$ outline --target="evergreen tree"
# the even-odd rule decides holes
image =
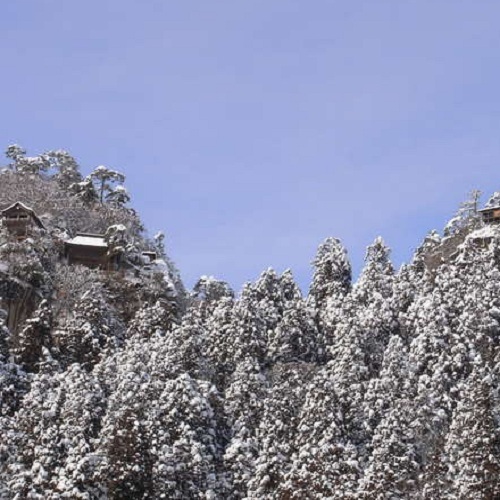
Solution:
[[[24,368],[28,371],[38,371],[40,365],[48,356],[53,342],[51,330],[52,330],[52,313],[48,301],[43,300],[40,304],[32,317],[26,321],[26,324],[16,337],[14,345],[15,360]]]
[[[293,446],[294,451],[290,458],[290,468],[285,473],[282,483],[279,488],[281,498],[297,499],[334,498],[342,499],[354,497],[361,472],[361,467],[358,447],[353,443],[349,434],[349,416],[343,413],[344,404],[337,394],[336,382],[330,363],[321,369],[306,388],[305,399],[297,418],[297,431]]]
[[[5,152],[5,156],[10,159],[14,161],[13,162],[10,166],[15,169],[19,161],[26,155],[26,151],[24,148],[17,144],[13,144],[8,146]]]
[[[111,499],[135,500],[151,498],[152,486],[152,459],[151,454],[152,444],[148,435],[146,423],[147,403],[145,393],[148,387],[146,376],[131,372],[119,378],[119,384],[109,399],[106,414],[103,419],[99,445],[96,454],[99,459],[96,472],[96,483],[101,486]]]
[[[234,299],[234,292],[231,288],[228,283],[208,276],[203,276],[196,282],[192,292],[192,298],[195,304],[205,311],[206,310],[211,311],[218,304],[220,300],[225,298]]]
[[[413,498],[420,468],[417,442],[412,425],[414,412],[413,393],[408,378],[408,355],[406,347],[400,337],[395,335],[391,339],[385,352],[383,366],[379,377],[370,380],[365,396],[364,406],[365,416],[365,425],[371,438],[368,447],[370,454],[364,474],[359,486],[359,494],[361,498],[372,499],[399,498]]]
[[[222,485],[219,479],[221,456],[221,452],[218,442],[218,426],[215,411],[219,405],[217,393],[209,384],[195,380],[184,374],[176,379],[167,382],[163,391],[153,402],[149,410],[151,416],[149,434],[152,442],[151,451],[153,461],[152,476],[152,498],[187,499],[201,498],[212,500],[219,499]]]
[[[26,374],[20,366],[10,360],[10,347],[11,337],[10,333],[5,325],[5,316],[0,309],[0,430],[1,428],[1,418],[13,415],[18,408],[22,399],[28,387],[28,378]]]
[[[146,305],[137,312],[134,318],[130,321],[127,333],[127,337],[134,335],[139,335],[141,338],[146,339],[156,335],[157,336],[165,336],[171,324],[171,313],[168,308],[164,307],[161,301],[157,301],[152,305]]]
[[[13,431],[10,436],[15,454],[10,460],[10,474],[8,480],[10,498],[70,498],[79,499],[98,498],[103,491],[94,483],[94,441],[97,436],[103,411],[103,394],[96,380],[77,365],[73,365],[66,373],[40,373],[34,377],[29,393],[24,397],[23,406],[13,419]]]
[[[360,277],[353,290],[353,302],[358,320],[357,325],[360,331],[361,348],[365,354],[365,360],[370,376],[377,375],[381,367],[384,352],[391,335],[399,331],[398,318],[393,299],[394,281],[394,272],[389,257],[390,251],[381,238],[377,238],[373,244],[368,247],[366,255],[365,266]]]
[[[299,361],[316,362],[325,358],[325,346],[323,340],[318,331],[313,312],[303,299],[298,299],[289,303],[287,309],[284,311],[282,320],[277,326],[269,341],[268,355],[271,362],[290,362]]]
[[[479,225],[481,221],[480,213],[478,213],[479,203],[481,192],[477,190],[474,190],[469,193],[468,199],[461,204],[456,214],[447,224],[444,230],[444,235],[448,237],[458,234],[464,231],[470,231]],[[493,202],[494,198],[491,198],[488,203]]]
[[[106,196],[106,200],[111,203],[117,206],[123,206],[130,202],[130,196],[128,192],[124,186],[119,185],[114,188],[108,192]]]
[[[204,322],[205,328],[205,341],[204,350],[208,363],[212,368],[214,373],[213,378],[214,383],[220,391],[223,391],[229,382],[230,377],[236,368],[239,361],[236,360],[234,346],[236,342],[233,326],[235,321],[235,310],[233,298],[222,298]]]
[[[334,238],[327,238],[319,247],[315,258],[313,262],[314,270],[312,281],[309,292],[309,296],[315,306],[319,310],[324,309],[328,300],[344,296],[351,289],[352,269],[346,251],[339,240]]]
[[[103,203],[106,194],[113,192],[113,183],[123,183],[125,180],[125,176],[118,172],[110,169],[104,166],[99,166],[90,174],[90,178],[95,182],[96,186],[96,190],[99,196],[100,203]]]
[[[231,377],[231,379],[225,394],[224,408],[226,417],[226,425],[228,429],[228,441],[223,458],[224,462],[224,468],[227,479],[227,497],[233,499],[246,498],[249,483],[255,474],[256,461],[259,451],[259,444],[257,432],[264,408],[268,385],[265,375],[260,371],[260,366],[251,359],[247,359],[239,363]]]
[[[114,316],[113,312],[98,289],[95,288],[86,292],[75,305],[72,318],[68,320],[64,328],[57,331],[55,340],[65,364],[78,363],[90,370],[100,359],[102,354],[116,348],[121,344],[123,336],[122,327]]]
[[[203,324],[202,318],[197,310],[192,310],[185,314],[181,323],[172,329],[166,340],[166,347],[170,361],[170,373],[179,376],[183,374],[188,374],[195,378],[206,380],[212,380],[214,369],[208,361],[205,352],[206,347],[205,342],[205,328]]]
[[[98,200],[98,195],[96,191],[91,177],[89,175],[80,181],[70,184],[69,189],[72,194],[79,200],[88,205],[90,205]]]
[[[446,444],[446,449],[449,467],[449,478],[451,485],[450,497],[475,500],[492,500],[498,498],[500,494],[500,452],[497,428],[492,409],[491,391],[493,379],[490,371],[482,363],[475,366],[473,371],[460,388],[459,399],[457,406],[454,412]]]
[[[8,361],[9,355],[9,344],[10,334],[6,325],[7,312],[0,308],[0,362],[4,363]]]
[[[255,461],[255,472],[249,480],[247,498],[256,499],[273,499],[280,495],[279,491],[290,468],[292,456],[295,449],[295,438],[301,415],[300,410],[301,404],[306,395],[307,387],[307,381],[313,378],[315,371],[314,367],[303,363],[288,364],[274,366],[268,376],[270,384],[266,399],[264,401],[262,415],[256,433],[258,448],[258,455]]]
[[[82,182],[82,176],[77,162],[66,150],[52,150],[45,153],[51,168],[55,170],[54,178],[61,187],[63,189],[68,189],[72,184]]]

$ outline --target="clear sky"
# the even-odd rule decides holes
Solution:
[[[125,172],[133,201],[151,232],[163,229],[167,236],[167,248],[189,287],[202,274],[216,275],[239,289],[244,281],[256,279],[264,268],[292,269],[302,288],[307,289],[312,259],[318,244],[329,235],[339,237],[348,249],[356,271],[361,267],[365,248],[379,234],[392,248],[395,265],[407,260],[429,229],[441,229],[472,187],[488,193],[500,189],[500,1],[247,0],[195,1],[145,0],[20,0],[1,3],[0,18],[1,103],[0,147],[17,142],[34,155],[48,149],[66,148],[78,159],[85,173],[100,164]]]

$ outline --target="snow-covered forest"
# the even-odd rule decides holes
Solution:
[[[313,276],[307,296],[302,294],[290,271],[279,275],[270,268],[236,294],[226,282],[203,276],[191,291],[185,290],[177,270],[166,253],[162,234],[148,238],[119,172],[100,166],[84,178],[75,159],[66,151],[49,151],[30,158],[20,146],[10,146],[0,178],[0,211],[20,202],[38,216],[42,227],[34,227],[26,238],[14,238],[5,222],[0,228],[0,499],[420,499],[500,499],[500,228],[483,220],[476,192],[462,205],[441,234],[430,232],[409,263],[396,272],[390,261],[390,250],[379,237],[367,249],[364,269],[354,283],[347,253],[339,240],[327,237],[313,259]],[[64,248],[77,233],[102,234],[109,252],[120,256],[120,266],[110,270],[69,263]],[[500,206],[500,193],[495,193],[485,206]]]

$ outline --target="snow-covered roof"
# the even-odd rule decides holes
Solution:
[[[485,208],[478,210],[478,212],[482,212],[489,211],[493,210],[500,209],[500,205],[494,205],[490,206],[486,206]]]
[[[65,242],[71,245],[88,246],[105,248],[109,247],[105,240],[103,235],[98,235],[81,233],[69,240]]]
[[[40,228],[44,228],[44,226],[42,222],[36,214],[34,210],[23,203],[19,201],[18,201],[9,206],[1,211],[0,213],[4,214],[5,213],[13,209],[19,209],[19,208],[29,213],[33,218],[37,224]]]
[[[2,210],[2,213],[10,210],[17,207],[18,206],[29,212],[35,213],[34,212],[34,210],[23,203],[18,201],[12,204],[6,208]]]

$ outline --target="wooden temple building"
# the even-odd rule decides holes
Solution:
[[[141,255],[142,255],[145,260],[149,263],[153,262],[154,261],[158,258],[157,252],[153,251],[142,251]]]
[[[117,271],[126,266],[121,252],[111,251],[104,234],[78,233],[74,237],[64,241],[64,258],[68,265],[82,265],[90,268],[101,269],[107,271]],[[30,236],[35,228],[45,229],[44,225],[33,209],[19,201],[0,211],[0,222],[16,240],[22,241]],[[141,252],[145,267],[152,263],[159,257],[155,251],[150,250]]]
[[[14,236],[19,242],[30,236],[34,228],[44,229],[43,223],[32,209],[20,202],[17,202],[0,211],[0,216],[2,220],[2,224],[7,228],[8,232]]]
[[[498,207],[489,207],[479,210],[479,213],[481,213],[482,217],[484,223],[489,224],[496,224],[500,223],[500,206],[496,206]]]
[[[104,235],[100,234],[78,233],[75,237],[65,242],[65,257],[69,265],[83,265],[92,268],[97,268],[110,271],[118,270],[121,259],[121,254],[110,255],[108,243],[105,240]]]
[[[473,231],[467,235],[467,239],[473,242],[477,247],[488,248],[495,236],[498,236],[498,226],[500,223],[500,206],[490,206],[477,211],[482,215],[483,226]]]

